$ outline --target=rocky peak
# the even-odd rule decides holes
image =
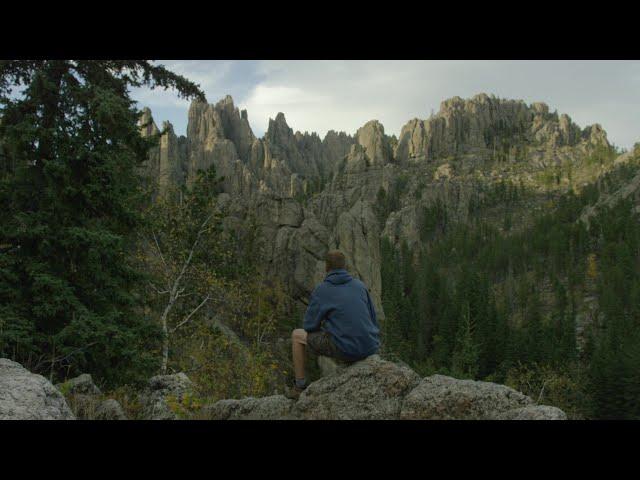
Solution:
[[[355,136],[357,143],[363,147],[369,160],[371,165],[383,165],[391,161],[392,155],[388,137],[385,135],[383,126],[378,120],[371,120],[364,125],[357,131]]]
[[[285,144],[290,142],[294,136],[293,131],[288,125],[286,121],[285,116],[282,112],[279,112],[274,119],[269,119],[269,125],[265,137],[271,144]]]
[[[587,126],[582,132],[582,138],[592,144],[597,145],[601,145],[608,146],[609,144],[607,137],[606,131],[598,124],[593,124],[595,125]]]
[[[160,133],[154,121],[151,110],[147,107],[144,107],[139,121],[140,130],[143,137],[148,137]]]
[[[543,102],[535,102],[531,104],[531,108],[534,114],[540,115],[544,116],[549,114],[549,108],[547,104]]]
[[[188,140],[209,144],[213,143],[217,139],[226,139],[232,142],[239,157],[247,164],[255,137],[250,127],[246,111],[242,114],[234,104],[232,97],[228,95],[214,105],[196,100],[192,102],[189,111],[187,134]]]
[[[171,135],[175,135],[174,128],[172,124],[168,121],[163,121],[162,125],[162,129],[166,134]]]
[[[215,106],[199,100],[195,100],[191,102],[188,114],[187,137],[192,143],[195,142],[210,143],[217,138],[224,138],[224,130],[219,111],[216,110]]]
[[[365,171],[369,164],[368,157],[365,148],[361,144],[358,143],[351,145],[350,150],[345,160],[345,173],[354,173],[361,172]]]
[[[323,149],[324,150],[327,164],[327,171],[332,173],[336,171],[338,166],[348,153],[355,140],[352,136],[348,135],[344,132],[337,132],[333,130],[329,130],[322,141]]]

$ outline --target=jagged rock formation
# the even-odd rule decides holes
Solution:
[[[74,420],[75,417],[61,393],[46,379],[40,375],[31,373],[19,364],[7,359],[0,359],[0,420]]]
[[[213,164],[224,179],[224,203],[230,206],[228,224],[239,229],[245,228],[250,218],[257,221],[264,268],[268,274],[280,279],[293,299],[305,304],[314,286],[322,277],[322,259],[328,249],[338,247],[346,253],[349,269],[369,286],[377,309],[382,317],[379,240],[382,235],[397,243],[404,239],[411,245],[419,241],[421,216],[425,208],[439,202],[446,206],[448,218],[454,221],[466,221],[470,214],[470,203],[477,195],[479,186],[506,179],[537,189],[543,188],[539,177],[545,169],[578,166],[584,157],[599,148],[609,148],[606,134],[598,124],[580,129],[567,115],[551,112],[546,104],[500,99],[482,93],[466,101],[457,97],[443,101],[439,112],[426,120],[413,119],[404,126],[398,139],[386,135],[383,126],[375,120],[366,123],[352,136],[330,130],[322,140],[317,134],[294,132],[281,112],[270,123],[264,138],[256,138],[250,127],[246,111],[238,111],[229,95],[215,104],[192,102],[189,111],[187,136],[176,139],[169,127],[157,152],[152,153],[149,163],[154,172],[170,172],[165,176],[179,183],[191,181],[198,170]],[[380,218],[378,202],[382,191],[383,196],[396,202]],[[145,110],[148,125],[142,134],[148,135],[158,131]],[[559,181],[557,188],[569,188],[570,172]]]
[[[185,169],[186,147],[186,140],[185,136],[177,137],[170,122],[163,122],[163,127],[162,132],[158,129],[152,117],[151,112],[147,107],[143,111],[140,122],[141,126],[141,133],[143,137],[150,137],[162,133],[158,146],[152,149],[146,167],[146,174],[157,184],[159,191],[162,191],[170,185],[178,185],[184,182],[186,173]]]
[[[389,139],[384,132],[384,128],[376,119],[368,122],[356,132],[356,142],[362,146],[370,166],[384,165],[392,160],[392,151]]]
[[[456,379],[440,375],[423,378],[406,366],[384,360],[377,354],[315,381],[304,391],[296,402],[279,395],[260,398],[247,398],[239,400],[222,400],[203,408],[206,418],[222,420],[257,419],[304,419],[337,420],[395,419],[414,420],[481,419],[564,420],[567,416],[558,408],[534,404],[532,399],[506,386],[492,383]]]

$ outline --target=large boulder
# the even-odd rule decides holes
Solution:
[[[295,418],[292,412],[294,401],[286,398],[282,395],[274,395],[268,397],[256,398],[250,397],[238,400],[230,399],[221,400],[211,405],[203,407],[203,417],[207,419],[216,420],[282,420]]]
[[[75,420],[75,416],[67,404],[63,395],[46,379],[40,375],[31,373],[19,364],[7,359],[0,359],[0,420]]]
[[[80,394],[87,395],[101,395],[102,393],[100,389],[94,384],[91,374],[82,374],[77,377],[70,379],[63,383],[55,385],[64,393],[74,395]]]
[[[78,419],[87,420],[92,420],[95,418],[96,410],[103,399],[101,390],[95,385],[90,374],[85,373],[56,385],[56,386],[66,398],[68,404]]]
[[[493,418],[498,413],[534,404],[531,398],[506,386],[488,382],[468,380],[461,380],[441,375],[433,375],[422,380],[419,385],[407,395],[402,406],[400,419],[419,420],[433,420],[466,419],[472,420]]]
[[[122,407],[119,402],[114,399],[106,399],[100,403],[97,407],[95,411],[95,420],[127,420],[127,417]]]
[[[171,407],[174,404],[179,404],[184,400],[186,396],[193,394],[193,385],[190,379],[182,372],[169,375],[158,375],[151,378],[146,389],[141,395],[142,411],[142,418],[149,420],[177,420],[179,417],[176,409]]]
[[[523,407],[513,409],[498,413],[491,417],[492,420],[567,420],[567,414],[557,407],[542,405],[530,405]]]
[[[326,376],[310,384],[296,402],[279,395],[261,398],[246,398],[238,400],[221,400],[202,409],[202,418],[222,420],[256,419],[263,420],[305,419],[316,420],[364,420],[369,419],[446,420],[563,420],[567,418],[565,413],[556,407],[535,405],[531,398],[506,386],[488,382],[457,379],[440,375],[434,375],[421,380],[415,372],[405,365],[384,360],[377,354],[348,366],[339,365],[324,357],[319,357],[325,364]]]
[[[310,385],[301,395],[294,408],[294,414],[305,419],[353,420],[370,419],[393,419],[399,416],[403,397],[419,383],[420,379],[416,373],[406,366],[383,360],[376,354],[364,360],[355,363],[337,374],[324,377]]]

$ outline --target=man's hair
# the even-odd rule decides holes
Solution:
[[[345,255],[339,250],[334,250],[328,252],[326,256],[326,271],[329,271],[337,269],[345,269],[346,265]]]

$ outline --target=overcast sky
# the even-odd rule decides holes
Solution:
[[[190,61],[157,61],[198,84],[204,91],[210,103],[215,103],[229,93],[237,106],[247,110],[250,124],[255,134],[260,138],[267,128],[269,119],[283,112],[292,130],[316,132],[322,137],[331,129],[352,134],[367,121],[377,119],[383,124],[387,133],[398,135],[402,126],[411,118],[427,118],[432,111],[437,112],[442,100],[455,96],[467,98],[483,92],[503,98],[522,99],[528,103],[542,101],[560,113],[567,113],[580,127],[599,122],[607,132],[610,141],[621,147],[629,148],[640,139],[640,61],[311,61]],[[173,92],[134,90],[133,97],[142,105],[151,108],[156,124],[169,119],[178,135],[186,133],[188,102],[180,99]]]

